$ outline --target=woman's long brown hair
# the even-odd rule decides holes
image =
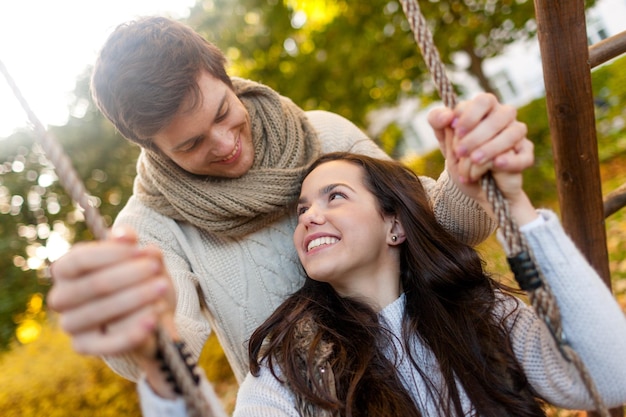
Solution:
[[[337,160],[347,161],[363,168],[365,185],[377,199],[381,213],[398,216],[407,238],[401,246],[401,283],[407,300],[403,320],[402,342],[414,367],[429,385],[429,394],[435,399],[441,416],[463,416],[459,386],[463,388],[473,406],[472,415],[484,417],[521,416],[544,416],[540,402],[535,397],[513,352],[509,335],[501,317],[496,317],[494,310],[498,301],[495,291],[512,291],[485,274],[482,261],[474,249],[454,238],[437,222],[419,178],[409,169],[394,161],[385,161],[348,153],[333,153],[322,156],[310,167],[309,172],[324,163]],[[303,287],[287,299],[252,335],[249,344],[250,371],[257,376],[262,362],[266,359],[275,376],[275,365],[279,366],[283,379],[288,380],[290,388],[311,403],[344,416],[421,416],[420,403],[415,405],[396,372],[393,358],[386,358],[382,348],[390,346],[391,335],[380,326],[377,313],[367,304],[358,300],[340,297],[330,285],[307,278]],[[317,331],[313,344],[324,342],[333,344],[333,354],[330,361],[336,382],[337,397],[322,389],[311,390],[310,381],[301,375],[301,363],[293,354],[296,322],[309,317],[316,323]],[[411,348],[420,339],[437,357],[445,386],[436,385]]]

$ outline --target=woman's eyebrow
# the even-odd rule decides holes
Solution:
[[[354,191],[354,189],[347,184],[345,183],[332,183],[330,184],[320,188],[317,195],[321,196],[325,195],[329,193],[336,188],[340,186],[342,186]],[[298,204],[303,204],[307,202],[308,200],[304,197],[300,197],[298,200]]]

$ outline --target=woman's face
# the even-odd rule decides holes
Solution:
[[[399,263],[395,246],[391,239],[394,226],[394,219],[381,213],[376,199],[363,183],[364,172],[362,167],[346,161],[329,161],[315,168],[303,181],[299,202],[297,207],[298,223],[294,233],[294,243],[301,261],[308,275],[313,279],[330,283],[342,296],[364,295],[364,292],[375,292],[378,285],[387,285],[385,279],[391,279],[393,283],[398,281]]]
[[[254,149],[251,132],[249,115],[245,107],[229,86],[220,80],[205,72],[199,76],[198,83],[201,93],[201,102],[191,109],[189,105],[176,115],[170,124],[156,134],[152,139],[157,148],[183,169],[193,174],[229,178],[238,178],[248,172],[254,161]]]

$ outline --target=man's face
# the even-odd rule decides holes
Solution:
[[[156,134],[153,138],[153,142],[160,151],[185,170],[193,174],[227,178],[239,178],[248,172],[254,162],[254,149],[252,141],[249,115],[243,104],[229,87],[220,80],[203,71],[197,80],[201,93],[200,102],[193,106],[183,104],[180,112],[172,119],[171,123]]]

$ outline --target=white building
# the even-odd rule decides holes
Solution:
[[[545,94],[541,58],[538,40],[535,39],[510,45],[503,54],[485,61],[483,68],[493,87],[498,91],[502,102],[519,107]],[[421,154],[437,148],[437,142],[426,119],[428,111],[433,107],[442,106],[440,102],[425,108],[421,108],[419,99],[404,100],[398,107],[376,110],[369,115],[370,123],[367,131],[374,137],[393,121],[405,132],[402,154]],[[589,44],[593,44],[626,30],[626,0],[598,0],[594,7],[586,11],[587,25]],[[448,75],[455,84],[462,85],[465,92],[463,97],[470,97],[482,90],[474,78],[465,73],[455,73]],[[458,64],[461,68],[463,63],[460,57]]]

